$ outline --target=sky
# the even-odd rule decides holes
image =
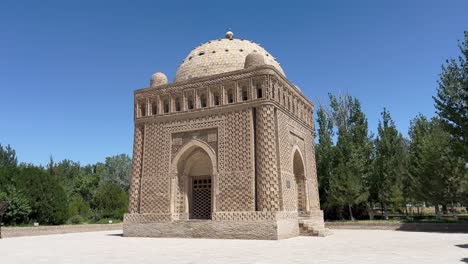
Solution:
[[[436,92],[438,76],[446,59],[459,56],[457,44],[463,37],[463,31],[468,29],[468,0],[431,1],[427,0],[361,1],[185,1],[41,1],[1,0],[0,5],[0,145],[10,144],[16,151],[19,161],[45,165],[51,156],[56,160],[71,159],[84,165],[104,160],[108,156],[124,153],[131,155],[133,140],[133,91],[147,86],[153,72],[162,71],[173,81],[178,66],[191,50],[202,43],[223,37],[229,27],[237,37],[258,42],[279,61],[289,80],[298,86],[317,105],[327,103],[327,94],[350,94],[361,101],[363,110],[368,118],[370,131],[375,133],[382,108],[388,108],[398,128],[406,137],[410,120],[420,113],[430,117],[434,115],[433,96]]]

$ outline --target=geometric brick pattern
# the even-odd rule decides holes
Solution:
[[[144,138],[143,130],[143,126],[135,126],[134,135],[133,155],[132,166],[132,173],[130,190],[129,205],[129,213],[138,213],[139,211],[140,190],[141,172],[142,155],[143,147],[143,136]]]
[[[219,171],[218,182],[219,190],[218,188],[217,201],[218,211],[251,211],[255,210],[254,171],[252,147],[253,142],[252,119],[252,113],[250,109],[245,109],[225,114],[225,130],[224,138],[226,147],[224,155],[225,159],[223,170]]]
[[[256,140],[256,157],[257,191],[257,195],[258,199],[257,204],[258,210],[263,211],[280,211],[279,192],[279,186],[277,164],[276,125],[275,107],[271,105],[263,105],[258,107],[257,106],[256,119]]]
[[[241,211],[239,212],[214,212],[212,220],[219,221],[250,221],[273,220],[281,220],[294,218],[298,217],[298,213],[293,211],[292,212],[282,211],[255,211],[249,212]]]

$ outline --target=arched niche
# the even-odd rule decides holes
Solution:
[[[193,139],[182,147],[175,156],[172,163],[173,181],[172,188],[173,192],[172,207],[172,212],[179,216],[179,218],[186,219],[211,219],[211,215],[215,207],[215,200],[214,189],[217,171],[216,155],[213,149],[206,143],[197,139]]]

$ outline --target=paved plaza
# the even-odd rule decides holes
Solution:
[[[192,239],[158,238],[127,238],[121,236],[122,231],[108,231],[27,237],[9,238],[0,240],[0,263],[100,263],[132,263],[136,264],[151,263],[292,263],[341,263],[352,264],[377,263],[381,264],[388,263],[417,263],[432,264],[468,263],[468,234],[452,234],[407,232],[376,230],[334,230],[335,235],[323,238],[315,237],[299,237],[277,241],[241,240]]]

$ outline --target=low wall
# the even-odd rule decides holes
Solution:
[[[394,222],[396,223],[367,223],[357,222],[353,223],[349,222],[326,222],[325,225],[327,228],[334,229],[356,229],[379,230],[393,230],[402,231],[425,232],[434,232],[457,233],[468,233],[468,223],[426,223],[422,222],[404,223]]]
[[[138,223],[124,223],[123,235],[127,237],[160,237],[183,238],[203,238],[226,239],[241,239],[270,240],[285,239],[299,235],[299,231],[297,219],[289,219],[287,220],[269,220],[247,221],[223,221],[201,220],[183,220],[168,222]]]
[[[94,224],[72,225],[44,226],[30,227],[2,227],[1,231],[2,233],[2,238],[16,237],[27,236],[34,236],[56,234],[74,233],[83,232],[108,231],[113,230],[122,230],[122,222],[117,224]]]

